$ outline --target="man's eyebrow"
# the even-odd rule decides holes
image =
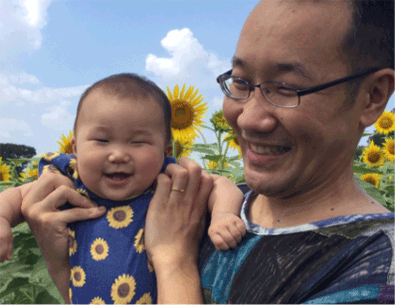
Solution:
[[[232,61],[231,59],[232,68],[239,67],[243,67],[245,65],[243,60],[237,57],[238,56],[233,56]]]
[[[313,80],[313,79],[312,75],[308,72],[304,65],[298,62],[278,62],[271,65],[270,66],[279,72],[294,72],[309,80]],[[246,66],[246,64],[242,59],[237,57],[238,56],[233,56],[231,63],[232,63],[232,68],[238,67],[242,68]]]
[[[273,65],[273,66],[277,68],[278,71],[283,72],[295,72],[303,77],[308,79],[311,80],[313,79],[312,75],[310,74],[304,66],[304,65],[298,62],[288,62],[290,63],[285,62],[283,63],[277,63]]]

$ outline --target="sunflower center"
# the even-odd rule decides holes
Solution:
[[[239,142],[236,136],[234,139],[234,141],[238,146],[239,144]]]
[[[102,254],[104,252],[104,248],[102,244],[98,244],[97,246],[96,244],[95,250],[97,254]]]
[[[370,153],[368,156],[368,160],[372,163],[377,163],[380,159],[380,154],[376,152],[372,152],[374,153]]]
[[[124,298],[129,294],[130,288],[128,283],[124,283],[120,285],[119,286],[117,290],[118,296],[122,298]]]
[[[123,211],[115,211],[113,215],[113,217],[116,221],[123,222],[121,221],[125,220],[126,216],[126,213]]]
[[[194,116],[193,110],[191,108],[186,102],[181,101],[176,104],[172,107],[172,122],[171,124],[172,128],[179,129],[185,129],[192,125]]]
[[[381,124],[380,124],[382,128],[389,128],[392,124],[391,120],[387,119],[383,119],[381,122]]]
[[[82,277],[80,272],[76,271],[78,272],[74,272],[74,278],[76,281],[80,281]]]
[[[373,178],[368,178],[364,181],[367,182],[375,186],[376,182],[375,181]]]

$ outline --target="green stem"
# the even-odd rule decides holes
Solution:
[[[204,142],[204,144],[207,144],[206,140],[203,134],[199,129],[198,131]]]

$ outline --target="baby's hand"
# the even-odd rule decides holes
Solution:
[[[0,217],[0,263],[5,261],[6,259],[10,261],[11,260],[11,256],[13,249],[13,236],[12,232],[11,227],[7,220],[2,217]]]
[[[216,213],[216,215],[213,214],[210,226],[208,232],[210,238],[214,245],[217,250],[228,250],[231,248],[235,248],[242,238],[246,233],[245,225],[241,219],[237,216],[231,213],[227,212],[221,213]]]

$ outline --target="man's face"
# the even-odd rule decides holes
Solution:
[[[86,97],[80,110],[73,147],[73,151],[77,160],[77,171],[83,183],[90,191],[103,198],[119,201],[128,199],[140,194],[154,182],[162,167],[166,150],[163,111],[156,101],[151,98],[145,99],[141,98],[121,98],[95,90]]]
[[[238,101],[225,97],[224,102],[224,115],[237,134],[243,154],[246,182],[255,191],[268,196],[286,197],[326,187],[335,181],[349,169],[361,130],[359,123],[360,106],[345,107],[351,103],[345,84],[340,84],[333,87],[302,97],[299,107],[289,109],[273,106],[265,100],[259,89],[255,89],[247,101]],[[352,11],[341,1],[334,1],[314,3],[307,1],[262,1],[246,20],[237,47],[233,64],[233,75],[243,78],[252,84],[257,84],[267,81],[286,82],[302,89],[337,79],[351,74],[345,57],[341,52],[340,44],[349,26]]]

